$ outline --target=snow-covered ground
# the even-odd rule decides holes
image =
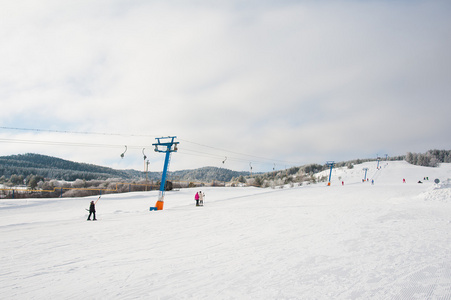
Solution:
[[[166,193],[164,211],[153,212],[147,211],[157,201],[157,192],[104,195],[97,204],[98,221],[86,221],[89,202],[97,197],[84,198],[0,200],[0,294],[2,299],[451,299],[451,182],[451,164],[442,164],[440,168],[425,168],[398,162],[381,163],[381,169],[377,171],[375,162],[358,165],[353,169],[334,169],[330,188],[322,184],[280,189],[238,188],[205,188],[205,207],[194,207],[195,188]],[[375,180],[375,184],[361,182],[364,166],[369,168],[368,177]],[[442,181],[437,185],[433,182],[437,177]]]

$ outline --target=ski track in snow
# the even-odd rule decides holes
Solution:
[[[374,163],[365,163],[352,169],[334,169],[330,188],[323,183],[283,189],[233,188],[200,188],[166,192],[164,211],[149,212],[148,208],[156,202],[158,191],[150,192],[104,195],[97,205],[98,222],[86,221],[86,208],[92,198],[54,199],[0,200],[0,231],[2,242],[0,249],[0,295],[5,299],[197,299],[451,299],[451,190],[451,164],[444,164],[439,168],[416,167],[403,162],[391,162],[377,171]],[[206,193],[205,207],[194,207],[194,194],[200,189]],[[362,183],[363,167],[369,167],[368,176],[376,184]],[[421,184],[416,182],[428,175],[430,180]],[[440,185],[433,184],[434,178],[440,178]]]

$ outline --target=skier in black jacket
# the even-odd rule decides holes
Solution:
[[[94,201],[91,201],[89,211],[89,215],[87,220],[90,220],[91,216],[92,213],[93,215],[93,220],[96,220],[96,214],[95,205]]]

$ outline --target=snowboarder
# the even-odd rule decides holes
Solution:
[[[93,220],[96,220],[96,214],[95,205],[94,201],[91,201],[89,211],[89,215],[87,220],[91,220],[91,215],[93,215]]]
[[[199,194],[197,191],[195,196],[196,197],[194,197],[196,202],[196,206],[199,206]]]

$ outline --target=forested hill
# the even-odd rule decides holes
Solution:
[[[78,179],[83,179],[87,180],[96,179],[121,178],[130,178],[133,176],[130,172],[89,164],[70,161],[54,157],[37,154],[27,153],[29,154],[5,156],[0,157],[0,176],[4,176],[8,178],[12,175],[21,175],[26,178],[29,175],[36,175],[52,179],[57,179],[71,181]]]
[[[247,176],[251,173],[247,172],[243,172],[233,171],[228,169],[213,167],[204,167],[199,169],[189,170],[185,170],[170,172],[170,179],[174,180],[189,181],[195,181],[210,182],[214,180],[229,182],[232,178],[236,178],[242,176]]]
[[[5,156],[0,157],[0,177],[10,178],[13,174],[25,178],[30,175],[42,176],[43,178],[73,181],[77,179],[92,180],[103,180],[111,178],[118,178],[128,180],[142,179],[146,177],[142,172],[134,170],[118,170],[91,164],[79,163],[54,157],[37,154],[29,154]],[[203,167],[203,168],[170,172],[169,175],[169,180],[196,181],[208,182],[213,180],[224,181],[229,181],[234,177],[244,176],[249,175],[249,172],[237,172],[226,169],[213,167]],[[159,180],[161,177],[161,172],[148,172],[148,179]]]

